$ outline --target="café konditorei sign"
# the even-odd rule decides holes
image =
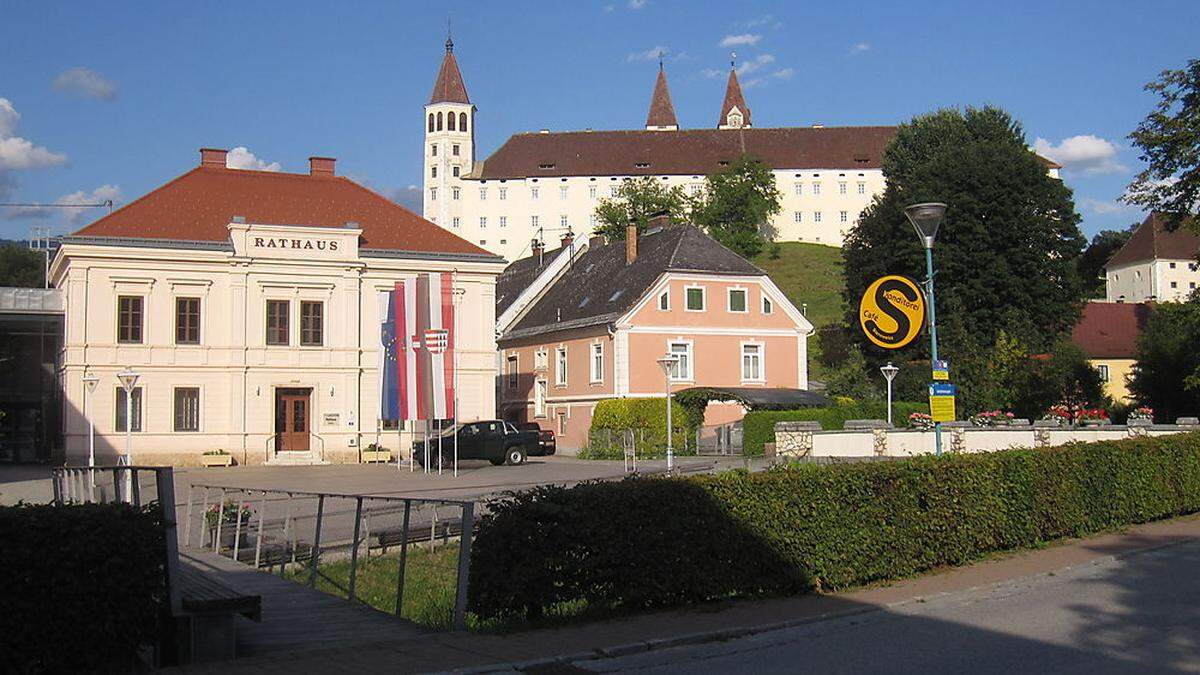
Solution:
[[[869,340],[877,346],[887,349],[900,349],[910,344],[921,334],[925,320],[926,305],[923,293],[915,281],[899,275],[888,275],[875,280],[866,290],[860,302],[859,319],[862,329]]]

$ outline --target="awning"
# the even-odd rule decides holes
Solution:
[[[706,395],[709,400],[737,400],[752,409],[765,410],[783,410],[810,407],[824,407],[833,405],[832,400],[821,394],[806,390],[790,388],[726,387],[694,387],[676,391],[677,395],[693,392]]]

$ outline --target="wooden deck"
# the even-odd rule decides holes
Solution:
[[[416,624],[272,575],[207,551],[192,548],[180,549],[179,563],[218,577],[221,582],[242,593],[261,596],[262,622],[254,622],[239,616],[237,620],[237,653],[240,658],[267,654],[370,644],[418,636],[429,632]]]

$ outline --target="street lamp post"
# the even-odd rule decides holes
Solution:
[[[667,354],[656,360],[664,372],[666,387],[666,420],[667,442],[666,453],[667,463],[666,468],[668,475],[673,471],[673,454],[671,390],[671,379],[672,371],[678,362],[678,356],[673,354]]]
[[[100,378],[93,374],[86,374],[80,379],[84,385],[83,400],[83,416],[87,420],[89,433],[88,448],[88,465],[90,469],[94,469],[95,464],[94,443],[94,420],[89,416],[88,405],[89,395],[93,393],[98,383]],[[95,476],[94,471],[89,472],[90,478],[90,485],[94,490],[95,484]]]
[[[935,296],[934,289],[934,274],[932,258],[932,249],[939,227],[943,220],[947,206],[943,203],[920,203],[905,207],[905,214],[914,227],[925,250],[926,267],[927,277],[925,281],[928,304],[931,347],[931,368],[938,359],[938,351]],[[942,449],[941,422],[935,422],[935,453],[940,456]]]
[[[133,408],[132,404],[133,392],[138,379],[139,375],[128,366],[123,370],[117,373],[117,377],[126,395],[126,413],[125,417],[126,435],[125,452],[118,463],[128,466],[133,466],[131,451],[131,432],[133,424],[132,413]],[[132,471],[128,469],[125,473],[125,500],[132,503]]]
[[[889,361],[885,366],[880,367],[880,370],[887,382],[887,420],[889,427],[893,425],[893,413],[892,409],[893,397],[893,381],[900,370]]]

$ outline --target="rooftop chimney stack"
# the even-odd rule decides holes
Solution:
[[[649,217],[647,225],[647,229],[657,228],[659,229],[666,228],[670,223],[670,217],[668,213],[664,211],[655,214]]]
[[[638,241],[638,233],[636,225],[631,224],[627,226],[626,235],[626,259],[627,265],[631,264],[636,260],[638,253],[637,249]]]
[[[336,159],[327,157],[309,157],[310,167],[310,176],[317,177],[331,178],[335,176],[335,165]]]
[[[224,149],[204,148],[200,148],[201,159],[200,166],[204,167],[219,168],[227,168],[227,158],[228,150]]]
[[[575,236],[573,232],[568,230],[561,238],[561,245],[564,249],[568,247],[573,243]]]

